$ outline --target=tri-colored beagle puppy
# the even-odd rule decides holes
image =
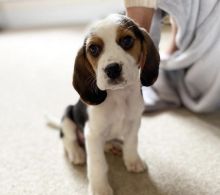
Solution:
[[[157,79],[160,59],[158,52],[147,32],[127,17],[122,15],[114,14],[94,24],[90,29],[81,48],[76,56],[73,78],[73,86],[80,96],[80,100],[76,105],[68,107],[63,117],[61,135],[69,160],[75,164],[83,164],[87,159],[89,186],[89,195],[112,195],[113,191],[108,182],[107,173],[108,169],[104,154],[104,145],[108,140],[118,139],[123,141],[123,157],[127,170],[133,172],[140,172],[145,170],[146,166],[140,157],[137,150],[138,142],[138,131],[140,126],[141,118],[144,106],[141,90],[141,85],[148,86],[152,85]],[[85,137],[86,156],[83,147]]]

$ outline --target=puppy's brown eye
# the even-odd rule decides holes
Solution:
[[[132,37],[128,35],[126,36],[121,39],[120,39],[119,43],[122,48],[126,50],[130,49],[133,45],[134,41],[133,37]]]
[[[90,53],[93,57],[98,57],[101,51],[101,47],[99,45],[91,44],[88,49]]]

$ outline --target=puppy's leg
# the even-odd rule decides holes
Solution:
[[[140,121],[136,121],[132,123],[127,127],[131,126],[130,127],[130,130],[126,136],[124,141],[123,150],[123,156],[126,167],[128,171],[133,172],[143,172],[146,168],[146,164],[143,162],[138,153],[138,130],[140,126]]]
[[[70,161],[71,162],[76,165],[83,164],[85,163],[86,159],[85,151],[80,147],[78,142],[77,139],[76,131],[77,131],[75,123],[70,119],[68,117],[64,117],[62,123],[62,129],[61,131],[63,136],[62,137],[65,150],[67,154],[67,156]]]
[[[86,139],[87,161],[88,174],[89,184],[89,195],[113,195],[113,193],[112,189],[109,184],[107,176],[108,167],[107,166],[106,160],[104,154],[104,143],[101,137],[102,136],[93,135],[89,133],[87,134],[86,132]],[[91,132],[97,132],[92,130],[91,130]]]

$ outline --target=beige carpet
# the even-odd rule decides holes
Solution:
[[[44,113],[48,113],[60,117],[65,106],[76,101],[77,97],[71,86],[71,81],[74,55],[82,40],[81,31],[76,29],[55,29],[51,30],[0,33],[0,148],[0,195],[86,195],[87,190],[86,167],[75,167],[69,164],[64,156],[63,147],[56,130],[52,130],[45,125]],[[140,153],[148,165],[148,172],[141,174],[132,174],[127,173],[120,157],[108,156],[110,166],[109,179],[115,191],[115,195],[220,195],[220,114],[202,116],[198,116],[185,110],[176,110],[143,117],[140,133]]]

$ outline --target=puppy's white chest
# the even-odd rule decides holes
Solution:
[[[135,117],[133,113],[135,110],[135,108],[131,103],[129,98],[122,99],[122,98],[112,104],[114,105],[113,107],[111,115],[112,115],[111,120],[111,124],[108,131],[108,139],[120,138],[122,139],[128,128],[129,124],[133,123],[136,119],[136,115]]]
[[[100,104],[102,105],[92,107],[90,111],[89,124],[90,122],[91,133],[99,134],[107,140],[118,138],[123,139],[124,136],[133,124],[140,120],[143,110],[144,105],[142,95],[141,97],[140,89],[139,85],[135,85],[137,86],[129,87],[126,89],[108,92],[108,96],[104,103]]]

